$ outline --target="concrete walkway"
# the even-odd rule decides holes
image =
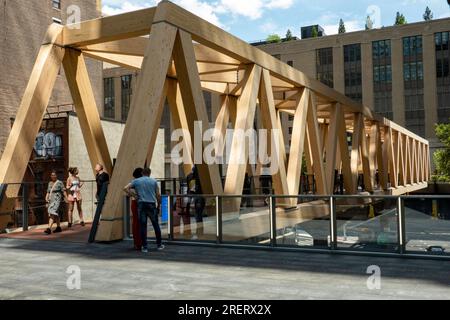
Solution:
[[[168,245],[163,252],[150,251],[147,255],[131,250],[132,242],[122,242],[108,245],[14,239],[0,239],[0,299],[230,299],[419,299],[450,299],[450,265],[448,261],[369,257],[303,253],[299,252],[281,252],[192,246]],[[366,283],[369,276],[366,272],[369,265],[378,265],[381,271],[381,289],[369,290]],[[81,271],[81,289],[68,289],[66,283],[71,274],[66,273],[68,266],[78,266]]]

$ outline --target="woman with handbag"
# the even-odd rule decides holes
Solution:
[[[48,186],[46,197],[46,205],[49,216],[49,223],[48,228],[44,231],[47,235],[52,233],[52,227],[55,222],[57,226],[53,232],[56,233],[63,231],[60,226],[60,222],[59,211],[61,204],[65,199],[65,189],[64,185],[62,181],[58,180],[56,171],[52,171],[50,176],[51,180]]]
[[[83,217],[82,205],[81,188],[83,184],[78,176],[79,171],[76,167],[72,167],[68,169],[69,173],[69,176],[67,180],[66,186],[68,194],[69,211],[68,214],[68,227],[71,228],[73,221],[73,213],[76,202],[79,217],[81,221],[79,225],[83,226],[85,225]]]

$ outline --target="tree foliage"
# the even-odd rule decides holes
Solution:
[[[266,41],[270,43],[277,43],[281,42],[281,37],[277,34],[271,34],[267,36]]]
[[[423,15],[423,19],[426,21],[432,20],[433,18],[433,14],[429,7],[427,6],[424,14]]]
[[[407,24],[407,23],[406,19],[404,15],[397,11],[396,16],[396,17],[394,25],[402,25]]]
[[[433,178],[434,180],[450,182],[450,123],[444,123],[442,124],[437,124],[435,128],[435,132],[437,137],[443,145],[443,148],[435,151],[433,155],[435,167],[435,175]]]
[[[294,39],[293,38],[292,33],[290,29],[288,29],[286,33],[285,39],[286,41],[290,41]]]
[[[313,26],[312,29],[311,33],[311,37],[314,37],[312,38],[318,37],[318,31],[316,26]]]
[[[340,18],[339,25],[338,33],[341,34],[346,32],[345,25],[342,19],[341,20]]]

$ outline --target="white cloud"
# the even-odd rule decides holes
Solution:
[[[221,27],[224,27],[220,20],[219,15],[243,16],[255,20],[262,17],[266,10],[288,9],[293,5],[295,0],[215,0],[211,1],[203,0],[173,0],[173,2],[179,5],[206,20]],[[130,0],[126,1],[116,0],[103,0],[103,13],[107,15],[112,15],[136,10],[157,5],[161,1],[157,0]]]
[[[266,5],[267,8],[272,9],[272,8],[277,9],[286,9],[290,8],[293,5],[294,1],[295,0],[270,0]]]

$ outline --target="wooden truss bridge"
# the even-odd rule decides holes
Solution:
[[[280,113],[288,113],[294,117],[290,153],[287,160],[284,143],[270,155],[279,159],[279,168],[272,178],[275,194],[298,195],[303,154],[305,154],[308,172],[315,175],[317,194],[324,195],[333,193],[335,169],[344,175],[345,193],[356,194],[358,174],[362,171],[366,191],[376,192],[375,175],[379,177],[378,192],[401,194],[427,187],[429,175],[429,146],[427,141],[393,122],[374,114],[371,110],[327,86],[168,1],[163,1],[156,7],[64,26],[51,24],[39,52],[0,163],[0,183],[21,182],[60,67],[63,66],[92,166],[101,162],[112,177],[96,239],[102,241],[122,239],[123,187],[130,179],[131,171],[151,159],[164,105],[167,98],[175,127],[187,129],[193,137],[194,121],[209,123],[202,90],[207,90],[221,95],[222,106],[215,123],[219,133],[223,134],[229,123],[233,123],[234,128],[246,130],[253,127],[255,113],[260,110],[262,127],[269,130],[281,129]],[[85,56],[140,71],[114,170],[95,101],[85,62]],[[218,165],[198,164],[199,174],[205,194],[241,194],[247,165],[238,163],[228,165],[224,187],[221,181]],[[230,159],[243,154],[248,158],[248,147],[235,135],[232,142]],[[350,149],[347,140],[347,133],[352,133]],[[7,196],[19,190],[8,189]]]

